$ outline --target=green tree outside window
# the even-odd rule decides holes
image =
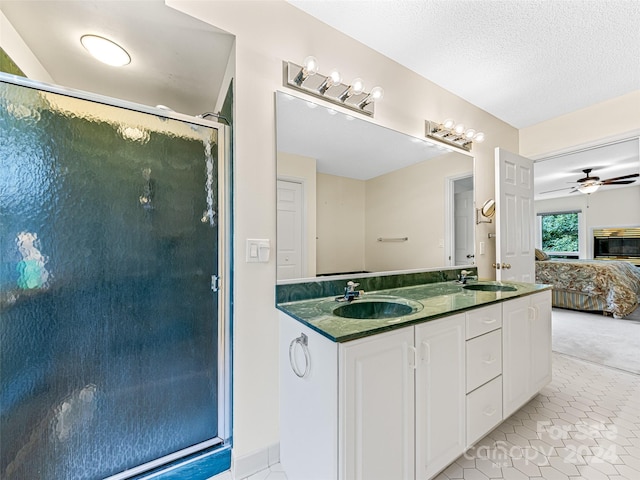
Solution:
[[[562,214],[542,215],[542,250],[546,252],[579,252],[579,244],[578,213],[560,213]]]

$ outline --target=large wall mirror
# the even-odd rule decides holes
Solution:
[[[277,164],[277,277],[278,281],[335,275],[437,268],[474,264],[473,157],[382,127],[364,119],[355,117],[282,92],[276,92]]]

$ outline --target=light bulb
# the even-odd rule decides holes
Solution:
[[[351,87],[352,93],[353,95],[357,95],[361,94],[364,90],[364,83],[362,79],[361,78],[357,78],[353,80]]]
[[[447,129],[452,129],[455,125],[455,121],[452,119],[447,119],[443,122],[443,126]]]
[[[335,69],[333,70],[332,70],[329,76],[332,85],[337,85],[341,83],[342,79],[340,72]]]
[[[381,87],[377,86],[373,88],[372,89],[370,93],[370,97],[373,102],[378,101],[382,99],[384,95],[384,91]]]
[[[83,35],[80,40],[85,49],[96,59],[106,64],[113,66],[123,66],[129,64],[131,61],[129,54],[121,47],[112,41],[102,37],[94,35]]]
[[[596,192],[599,189],[600,185],[596,183],[591,183],[587,184],[584,184],[577,188],[581,193],[588,194]]]
[[[465,137],[470,140],[475,136],[476,132],[474,129],[467,129],[465,133]]]
[[[482,132],[477,132],[473,140],[478,143],[480,143],[484,142],[485,138],[485,134]]]
[[[315,75],[318,71],[318,63],[316,58],[312,56],[307,56],[303,61],[303,69],[305,73],[305,77],[308,76]]]
[[[465,131],[465,127],[464,124],[460,123],[461,124],[457,124],[454,128],[455,133],[459,134],[459,135],[463,133]]]

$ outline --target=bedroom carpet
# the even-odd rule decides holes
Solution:
[[[616,319],[597,313],[580,312],[572,310],[553,308],[552,313],[552,326],[553,332],[552,339],[553,351],[568,355],[599,364],[615,368],[640,375],[640,307],[623,319]]]

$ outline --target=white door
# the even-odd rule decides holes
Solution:
[[[534,282],[535,276],[534,251],[535,233],[534,227],[533,178],[533,161],[526,158],[501,149],[496,147],[495,155],[496,177],[496,230],[497,234],[496,243],[496,280],[511,280],[527,282]]]
[[[302,184],[289,181],[277,180],[277,279],[280,280],[304,277],[306,273],[303,264],[303,240],[302,199],[303,191]]]
[[[465,448],[465,314],[460,314],[455,316],[418,325],[415,332],[418,357],[416,372],[416,478],[423,479],[430,478],[456,459]]]
[[[390,332],[340,344],[339,429],[339,479],[344,480],[414,480],[414,421],[415,417],[414,406],[414,331],[412,326]]]
[[[475,264],[474,253],[474,244],[473,191],[466,191],[454,194],[454,242],[455,246],[454,257],[454,264],[458,266],[461,265]]]

